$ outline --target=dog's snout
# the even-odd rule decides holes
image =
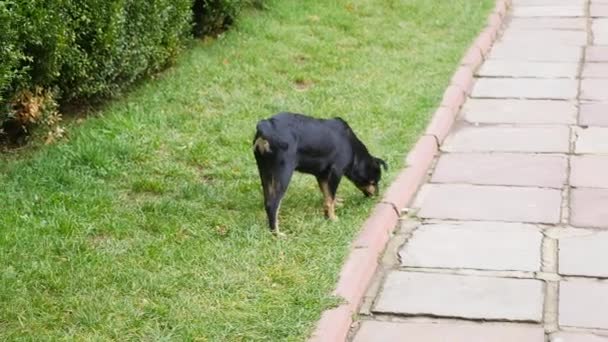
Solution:
[[[368,185],[360,187],[360,190],[368,197],[374,196],[378,194],[378,189],[377,185],[371,184]]]

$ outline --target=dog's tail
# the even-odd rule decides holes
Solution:
[[[273,134],[273,128],[271,124],[268,120],[262,120],[257,123],[256,129],[256,134],[254,139],[253,148],[260,154],[272,153],[270,145],[270,138]]]
[[[261,136],[255,139],[253,148],[259,153],[261,154],[272,153],[272,150],[271,150],[269,141],[264,138]]]
[[[278,147],[285,148],[287,144],[283,142],[277,134],[275,129],[272,124],[269,120],[262,120],[257,123],[256,129],[256,133],[253,144],[253,147],[258,153],[263,154],[272,153],[272,147]]]

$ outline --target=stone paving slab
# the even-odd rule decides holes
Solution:
[[[577,109],[573,102],[565,101],[537,100],[497,99],[469,99],[464,105],[461,112],[465,120],[474,123],[502,123],[525,124],[576,124]]]
[[[577,74],[578,64],[573,62],[538,62],[518,61],[496,60],[487,60],[482,66],[476,75],[483,77],[519,77],[542,78],[575,78]]]
[[[608,4],[605,4],[591,3],[590,8],[590,13],[591,17],[608,17]]]
[[[533,6],[515,6],[512,11],[512,15],[515,17],[584,17],[584,7],[581,5],[567,5],[555,5]]]
[[[582,77],[587,78],[608,78],[608,63],[585,63],[583,70]]]
[[[576,80],[568,79],[543,79],[521,78],[481,78],[476,81],[472,92],[471,97],[476,98],[512,98],[545,99],[572,99],[576,98],[578,85]],[[608,98],[608,94],[604,95]]]
[[[575,5],[580,6],[584,6],[587,0],[512,0],[512,5],[515,7],[529,6],[550,5],[554,6],[558,5],[560,6],[565,5],[569,5],[571,6]]]
[[[418,216],[422,218],[437,219],[472,220],[539,223],[555,224],[559,222],[561,209],[561,190],[552,189],[494,186],[482,186],[455,184],[424,184],[414,204],[415,208],[420,208]]]
[[[383,313],[392,313],[408,315],[430,315],[440,317],[452,317],[495,320],[532,321],[539,322],[542,318],[543,296],[543,285],[541,281],[529,279],[517,279],[425,273],[393,271],[388,274],[374,308],[374,312]]]
[[[608,342],[608,337],[604,336],[601,336],[589,333],[562,332],[551,335],[551,342]]]
[[[608,91],[605,90],[608,89],[608,79],[596,79],[586,78],[581,81],[581,94],[580,96],[581,100],[585,100],[600,101],[608,102]]]
[[[528,224],[496,222],[454,222],[450,223],[424,224],[414,231],[413,235],[402,248],[399,253],[402,266],[414,267],[499,270],[539,271],[542,235],[536,226]]]
[[[583,155],[579,156],[571,156],[571,170],[569,182],[571,186],[576,187],[604,188],[608,189],[608,156],[592,155]]]
[[[608,228],[608,189],[582,188],[575,188],[571,190],[570,199],[570,222],[573,226],[585,228]]]
[[[510,28],[518,29],[539,30],[553,29],[564,30],[577,30],[582,31],[586,30],[586,20],[583,18],[544,18],[513,18],[509,24]]]
[[[608,46],[590,46],[586,48],[585,60],[588,62],[608,62]]]
[[[577,127],[574,132],[576,136],[575,147],[575,153],[580,154],[608,154],[608,128],[604,127],[589,127],[585,128]]]
[[[559,239],[559,273],[564,275],[599,277],[608,277],[608,238],[608,232],[593,230],[587,230],[576,236],[567,236]]]
[[[608,45],[608,18],[602,18],[600,19],[596,19],[592,20],[593,43],[596,45]]]
[[[567,5],[574,6],[572,5],[583,6],[586,2],[586,0],[512,0],[512,6],[517,7],[528,6],[551,5],[555,6],[556,5]]]
[[[512,42],[510,43],[500,43],[500,42],[494,45],[489,55],[489,59],[493,60],[496,59],[519,60],[528,61],[551,62],[579,62],[582,58],[582,48],[574,46],[556,45],[528,44]]]
[[[580,105],[579,124],[585,126],[597,126],[608,127],[608,103],[583,103]]]
[[[364,321],[361,326],[353,342],[392,342],[401,341],[424,342],[506,342],[544,342],[544,330],[539,326],[519,324],[491,323],[478,324],[472,323],[424,323],[396,322]]]
[[[561,281],[559,291],[560,295],[559,300],[559,322],[560,326],[608,329],[608,283],[587,279],[572,279],[565,281]]]
[[[442,151],[455,152],[509,152],[566,153],[569,151],[569,139],[570,131],[568,127],[562,126],[486,126],[474,127],[466,126],[454,131],[445,141],[442,147]]]
[[[435,183],[461,183],[483,185],[501,185],[561,188],[566,184],[568,161],[564,155],[531,154],[511,153],[447,153],[440,156],[431,180]]]
[[[553,30],[533,30],[517,29],[511,26],[508,30],[504,33],[500,39],[501,41],[506,43],[512,41],[519,43],[541,44],[552,44],[567,45],[584,46],[587,41],[587,33],[583,31]]]

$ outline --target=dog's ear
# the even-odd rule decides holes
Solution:
[[[383,160],[379,158],[374,158],[376,162],[379,165],[383,167],[386,172],[388,169],[387,163]]]

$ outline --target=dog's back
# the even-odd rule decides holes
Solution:
[[[340,147],[362,146],[346,122],[340,118],[328,119],[318,119],[300,114],[283,112],[275,115],[273,117],[259,121],[256,127],[256,133],[254,139],[254,147],[258,153],[263,154],[272,153],[274,149],[286,150],[291,145],[296,148],[298,153],[323,155],[330,152],[328,150]]]

